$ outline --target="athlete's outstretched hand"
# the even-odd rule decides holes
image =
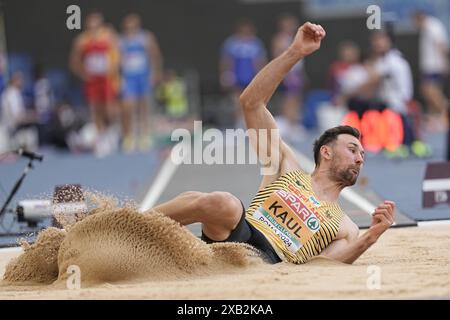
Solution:
[[[291,50],[302,57],[304,57],[312,53],[320,48],[321,42],[324,37],[325,37],[326,33],[322,26],[317,24],[306,22],[299,28],[295,37],[291,45]]]
[[[371,232],[371,235],[377,239],[383,233],[391,226],[393,225],[394,221],[395,203],[391,201],[385,201],[377,207],[374,212],[372,216],[372,223],[369,232]]]

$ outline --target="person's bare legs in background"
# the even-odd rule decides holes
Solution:
[[[443,92],[443,88],[437,83],[430,80],[424,81],[421,85],[421,92],[431,117],[438,118],[431,123],[433,128],[441,131],[446,129],[449,125],[448,120],[448,113],[449,103]],[[438,126],[438,128],[435,127]]]

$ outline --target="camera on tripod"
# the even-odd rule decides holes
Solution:
[[[52,204],[51,200],[23,200],[18,202],[16,209],[16,213],[18,218],[18,222],[26,222],[29,227],[35,228],[39,222],[52,217]]]
[[[28,163],[17,181],[8,195],[6,201],[0,209],[0,222],[1,230],[0,235],[17,235],[22,233],[17,233],[17,226],[14,226],[15,218],[17,217],[18,222],[26,222],[29,228],[36,229],[39,223],[43,223],[50,219],[47,223],[57,227],[62,228],[66,225],[70,225],[76,222],[79,217],[87,214],[88,209],[80,184],[75,184],[57,185],[54,190],[53,199],[49,200],[35,199],[30,199],[19,201],[15,210],[8,208],[8,206],[16,194],[30,170],[34,169],[33,161],[37,161],[41,162],[44,156],[22,149],[9,153],[16,153],[23,157],[28,159]],[[3,226],[3,218],[6,213],[13,214],[11,226],[6,230]]]
[[[16,210],[17,217],[19,222],[27,223],[29,227],[35,228],[39,223],[44,221],[47,219],[52,219],[52,226],[62,227],[58,222],[58,217],[62,217],[66,223],[70,224],[74,223],[79,215],[86,214],[88,210],[82,190],[80,185],[76,184],[69,184],[67,185],[60,185],[56,186],[54,192],[52,200],[25,200],[19,201]]]

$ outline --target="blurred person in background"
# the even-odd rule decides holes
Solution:
[[[385,151],[388,157],[408,157],[410,150],[415,155],[419,157],[425,157],[430,155],[431,151],[429,147],[420,140],[420,128],[414,125],[410,108],[411,103],[413,100],[413,80],[410,66],[399,50],[393,48],[391,39],[384,31],[375,31],[370,36],[370,44],[373,56],[374,69],[376,73],[378,85],[375,97],[389,108],[401,115],[403,123],[404,135],[404,139],[403,144],[396,151]]]
[[[449,38],[444,24],[437,18],[426,14],[425,11],[419,10],[415,12],[415,22],[420,31],[419,40],[419,65],[422,78],[421,81],[421,93],[430,112],[437,113],[437,121],[431,119],[430,128],[442,131],[448,126],[448,111],[449,103],[443,92],[443,85],[446,77],[449,71]]]
[[[7,78],[7,62],[6,53],[0,50],[0,94],[4,89],[6,84]]]
[[[186,79],[177,75],[176,71],[172,69],[167,69],[164,74],[163,80],[158,87],[156,91],[156,97],[160,106],[163,108],[163,116],[157,116],[157,120],[154,125],[154,134],[158,140],[158,146],[161,147],[167,146],[168,147],[173,146],[172,131],[178,128],[184,128],[192,132],[195,118],[189,111],[188,85]]]
[[[267,63],[267,53],[263,43],[256,35],[256,29],[253,23],[247,19],[242,19],[236,25],[235,33],[226,39],[222,47],[219,67],[220,77],[220,83],[223,89],[231,94],[234,106],[235,122],[236,127],[242,127],[244,126],[242,113],[239,106],[239,97],[242,92],[261,68]]]
[[[175,120],[180,119],[186,116],[188,112],[188,106],[187,87],[184,81],[177,74],[174,69],[170,69],[165,72],[163,81],[159,87],[157,91],[157,96],[159,101],[164,105],[166,114],[170,119]]]
[[[38,146],[38,135],[35,127],[36,123],[36,117],[34,112],[27,110],[24,101],[22,90],[24,83],[22,72],[14,72],[11,76],[8,86],[6,87],[1,96],[1,103],[0,122],[6,133],[8,142],[6,148],[10,149],[23,148],[30,150],[36,150]]]
[[[366,111],[371,110],[383,111],[386,107],[386,103],[383,101],[376,95],[379,83],[379,77],[374,65],[374,59],[367,55],[360,55],[358,52],[358,59],[354,61],[350,64],[335,77],[335,91],[333,92],[334,102],[337,106],[344,106],[350,111],[355,111],[359,117],[361,119]]]
[[[360,62],[361,55],[360,50],[357,44],[351,41],[343,41],[338,46],[338,59],[332,63],[329,69],[328,76],[328,86],[332,94],[333,104],[337,106],[342,106],[346,104],[343,98],[343,83],[351,85],[357,85],[360,79],[365,77],[365,70]],[[349,71],[351,71],[350,77],[348,75]]]
[[[377,136],[376,140],[380,141],[377,133],[364,131],[363,129],[368,127],[362,124],[362,120],[366,112],[375,110],[380,112],[386,109],[386,104],[375,96],[378,86],[379,77],[374,67],[374,61],[368,54],[361,54],[360,48],[354,43],[350,41],[343,41],[338,48],[338,60],[331,65],[329,72],[329,87],[332,94],[331,115],[341,119],[340,123],[344,123],[362,130],[363,139],[363,144],[368,151],[375,152],[381,146],[372,144],[368,145],[366,139],[369,135],[372,137]]]
[[[277,118],[277,123],[282,137],[287,140],[301,137],[303,133],[300,124],[300,111],[301,107],[302,91],[304,87],[305,78],[304,73],[304,60],[301,60],[293,67],[283,80],[280,87],[282,101],[281,110],[282,116]],[[291,44],[297,32],[299,25],[299,21],[295,16],[288,14],[283,14],[278,20],[278,31],[273,37],[271,45],[272,57],[275,58],[282,54]]]
[[[52,86],[49,80],[46,76],[42,65],[36,64],[34,68],[34,85],[33,89],[34,93],[34,108],[36,115],[36,119],[39,136],[39,146],[44,147],[48,146],[55,147],[59,149],[68,149],[67,138],[69,133],[77,128],[76,127],[81,124],[77,122],[77,118],[73,109],[68,103],[59,103],[57,104]]]
[[[86,18],[85,30],[75,39],[70,57],[70,67],[73,73],[83,81],[85,94],[91,113],[91,117],[94,122],[97,136],[94,151],[99,157],[113,152],[115,142],[112,138],[112,131],[109,130],[111,125],[117,121],[117,111],[116,100],[119,88],[119,49],[117,37],[113,29],[104,23],[103,13],[96,11],[92,11]]]
[[[39,136],[39,145],[41,146],[51,144],[52,138],[52,118],[54,117],[55,109],[55,101],[53,91],[50,82],[45,76],[43,66],[37,63],[34,68],[34,84],[33,89],[34,103],[34,107],[36,114]]]
[[[449,161],[450,161],[450,128],[448,128],[447,131],[447,155],[446,160]],[[449,123],[450,125],[450,120]]]
[[[123,139],[122,144],[122,148],[126,153],[134,150],[136,146],[136,141],[142,151],[147,150],[151,145],[149,113],[150,109],[150,101],[152,97],[153,87],[162,79],[162,54],[157,40],[154,34],[147,30],[142,29],[140,16],[136,14],[128,14],[123,21],[123,32],[120,40],[121,58],[122,84],[122,133]]]

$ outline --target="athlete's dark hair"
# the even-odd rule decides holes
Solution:
[[[278,21],[282,20],[283,19],[291,19],[298,20],[298,17],[295,15],[289,12],[284,12],[279,15],[278,16]]]
[[[242,27],[246,27],[248,26],[253,29],[255,29],[255,26],[253,22],[250,18],[246,17],[240,17],[235,23],[235,30],[238,30],[242,28]]]
[[[103,19],[104,17],[104,15],[102,11],[98,8],[92,8],[87,12],[86,17],[87,17],[95,15],[98,15],[102,17]]]
[[[360,132],[356,128],[349,126],[339,126],[328,129],[314,142],[314,149],[313,147],[315,165],[318,167],[320,163],[320,148],[324,145],[328,145],[334,143],[337,139],[339,135],[344,134],[348,134],[360,139]]]

